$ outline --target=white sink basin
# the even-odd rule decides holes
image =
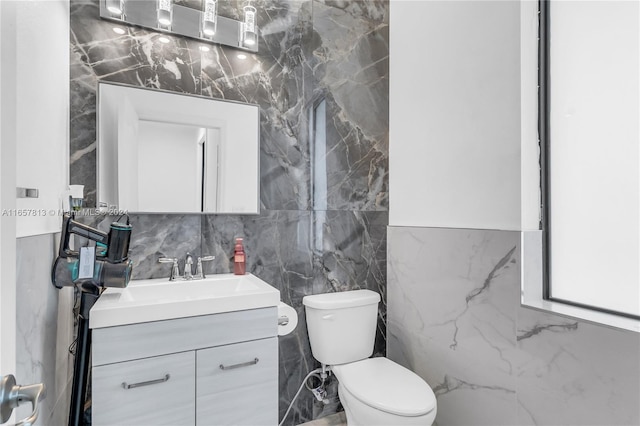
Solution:
[[[124,289],[107,288],[90,311],[90,329],[99,328],[219,313],[267,307],[278,305],[280,298],[279,291],[257,277],[250,274],[239,276],[231,274],[211,275],[203,280],[193,280],[187,281],[179,280],[170,282],[167,278],[158,279],[134,280]]]

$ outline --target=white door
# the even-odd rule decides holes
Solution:
[[[0,372],[2,376],[15,373],[16,359],[16,281],[15,277],[16,261],[16,217],[8,214],[16,205],[16,91],[16,39],[15,35],[16,11],[16,2],[1,1],[0,6],[0,213],[0,282]]]
[[[68,169],[68,98],[69,69],[68,48],[69,26],[69,5],[67,0],[46,0],[12,1],[0,0],[0,377],[16,374],[17,355],[16,268],[16,238],[60,232],[60,218],[54,214],[42,215],[17,215],[26,209],[56,213],[61,192],[66,188]],[[16,186],[39,189],[39,198],[16,199]],[[16,376],[16,381],[23,385],[30,385],[43,380]],[[31,412],[27,403],[19,409],[20,420]],[[47,402],[54,400],[53,383],[48,383],[51,396]],[[49,371],[58,367],[53,365],[47,365]],[[46,420],[40,419],[37,424],[46,424]],[[29,317],[32,311],[22,312]]]

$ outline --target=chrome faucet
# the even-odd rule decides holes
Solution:
[[[192,268],[193,264],[193,259],[189,252],[187,252],[185,260],[184,273],[184,279],[186,280],[190,280],[194,278],[193,276],[193,272]]]
[[[197,264],[196,275],[193,274],[193,257],[188,251],[185,258],[184,272],[182,276],[183,280],[197,280],[206,278],[204,272],[202,262],[211,261],[215,259],[215,256],[208,256],[198,257]],[[176,258],[160,257],[157,262],[164,263],[172,263],[172,268],[169,281],[175,281],[180,275],[178,264],[178,259]]]

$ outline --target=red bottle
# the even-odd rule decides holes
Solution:
[[[243,238],[236,238],[236,242],[234,252],[234,275],[244,275],[246,272],[246,257],[243,245]]]

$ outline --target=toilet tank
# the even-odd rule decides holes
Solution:
[[[324,364],[333,365],[353,362],[370,357],[373,352],[377,323],[377,308],[381,297],[378,293],[368,290],[355,290],[351,291],[304,296],[303,301],[305,308],[308,333],[312,351],[314,358]]]

